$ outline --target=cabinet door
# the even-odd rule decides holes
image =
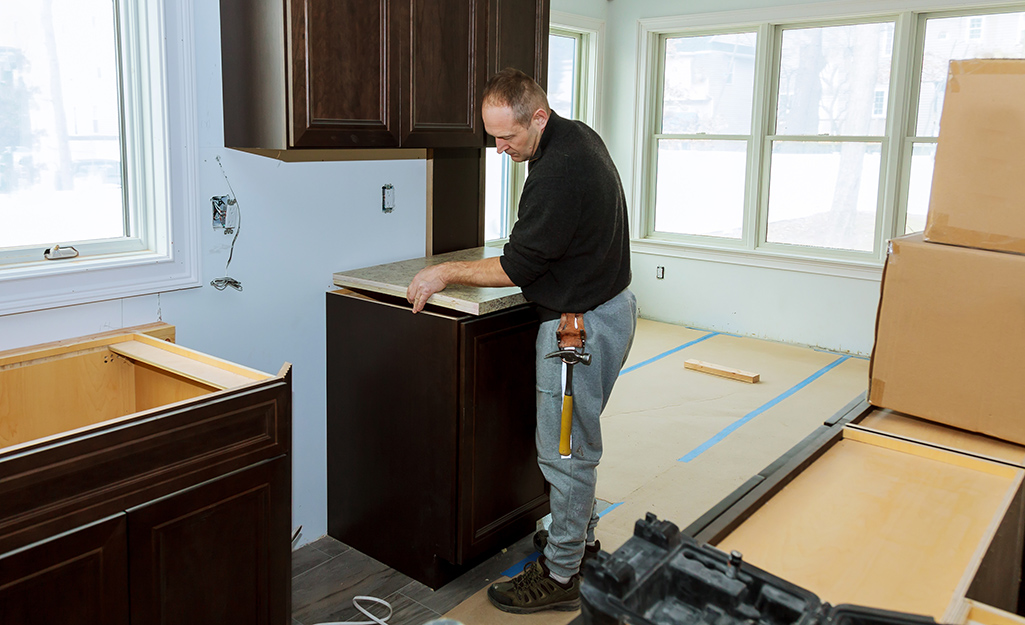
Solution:
[[[484,141],[479,99],[486,79],[486,56],[487,0],[406,0],[410,13],[410,40],[403,52],[401,86],[405,109],[402,115],[401,144],[405,147],[481,147]]]
[[[236,623],[267,625],[285,623],[290,616],[290,506],[289,457],[283,455],[128,511],[129,568],[131,575],[131,618],[133,625],[175,623],[194,625]]]
[[[469,561],[482,554],[506,546],[534,530],[536,520],[549,512],[546,484],[537,462],[535,439],[536,407],[535,343],[539,324],[534,307],[524,306],[471,320],[462,325],[461,386],[459,470],[459,562]]]
[[[121,514],[0,556],[0,623],[24,625],[112,625],[129,623],[128,586],[125,514]]]
[[[397,88],[400,46],[400,41],[406,34],[403,24],[408,22],[408,9],[402,0],[298,0],[288,3],[291,10],[289,29],[291,56],[291,145],[295,147],[394,147],[399,145],[399,92]]]

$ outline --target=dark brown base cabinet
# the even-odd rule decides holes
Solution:
[[[473,565],[533,531],[537,520],[549,512],[546,486],[536,461],[534,348],[538,324],[536,310],[528,304],[480,316],[431,307],[413,316],[407,303],[390,296],[337,291],[327,293],[328,533],[335,538],[435,589]]]
[[[285,624],[290,618],[290,504],[291,370],[287,364],[277,376],[262,374],[137,334],[84,342],[0,359],[0,623],[24,625],[209,624]],[[37,438],[32,424],[54,411],[56,423],[45,424],[53,433]]]

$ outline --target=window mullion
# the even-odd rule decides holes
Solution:
[[[891,62],[890,97],[888,104],[886,134],[889,140],[886,147],[882,185],[884,191],[877,229],[876,255],[881,261],[885,256],[885,241],[904,232],[906,220],[906,196],[909,180],[910,157],[905,158],[906,144],[904,138],[914,122],[913,105],[915,99],[914,78],[917,73],[915,67],[921,58],[918,49],[922,41],[916,15],[910,11],[899,15],[896,21],[893,42],[893,54]]]
[[[745,204],[745,244],[748,249],[757,249],[765,243],[768,208],[768,190],[771,149],[771,139],[769,135],[774,132],[775,93],[778,84],[779,52],[781,41],[781,29],[771,24],[764,24],[759,27],[756,74],[755,79],[755,98],[752,128],[752,139]]]
[[[643,218],[642,231],[641,235],[645,237],[652,235],[655,231],[655,215],[658,157],[659,142],[657,136],[662,131],[663,101],[665,85],[665,51],[667,35],[661,34],[656,39],[651,60],[655,70],[656,83],[651,91],[651,97],[649,109],[652,113],[648,120],[647,127],[643,130],[649,138],[644,164],[641,171],[646,172],[643,188],[646,189],[643,205],[645,208],[642,213]]]

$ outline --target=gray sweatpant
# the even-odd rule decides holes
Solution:
[[[593,541],[598,518],[595,508],[596,469],[602,454],[600,417],[630,351],[636,327],[637,311],[635,295],[628,289],[583,316],[586,338],[585,351],[592,355],[591,365],[574,364],[572,383],[574,402],[570,457],[563,459],[558,451],[563,397],[563,362],[557,358],[545,359],[545,355],[557,350],[558,318],[541,324],[536,343],[537,401],[537,420],[536,441],[539,465],[549,485],[552,520],[544,556],[550,571],[568,577],[578,572],[584,551],[585,541]]]

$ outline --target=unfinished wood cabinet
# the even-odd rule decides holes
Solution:
[[[225,623],[245,614],[245,623],[284,623],[289,616],[291,369],[287,364],[274,376],[220,360],[144,334],[124,333],[0,355],[0,563],[0,623],[74,623],[91,624],[160,622]]]

